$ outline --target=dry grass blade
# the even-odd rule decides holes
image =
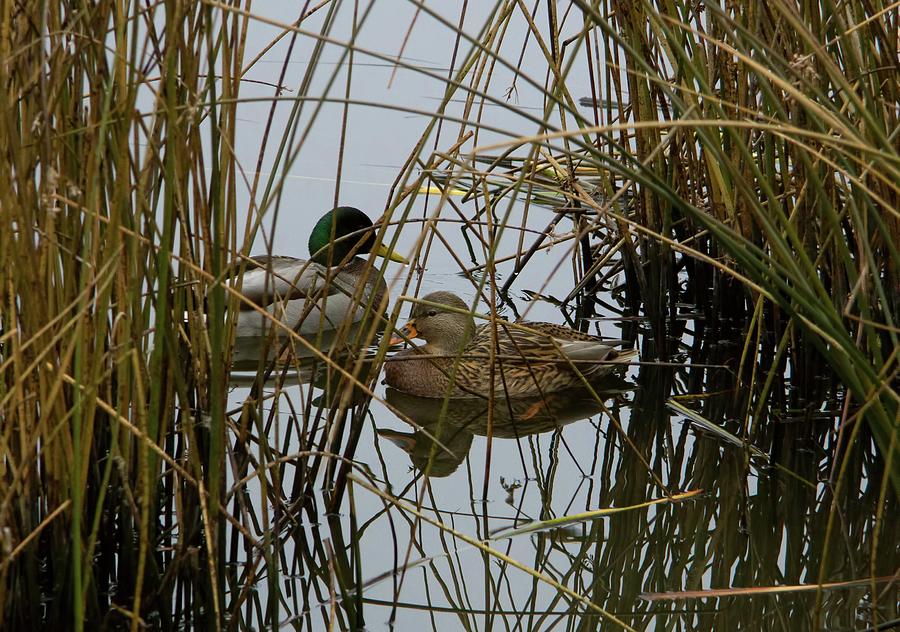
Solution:
[[[872,584],[883,584],[897,581],[896,575],[887,577],[869,578],[859,580],[818,584],[810,584],[775,586],[761,586],[741,588],[716,589],[672,592],[668,593],[645,593],[641,595],[642,599],[649,601],[678,600],[731,597],[740,596],[749,597],[807,592],[848,589],[868,586]]]

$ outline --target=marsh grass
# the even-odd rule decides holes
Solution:
[[[390,521],[394,563],[389,620],[408,608],[444,612],[469,629],[499,623],[494,617],[514,617],[529,630],[548,627],[561,617],[590,629],[613,623],[637,629],[668,619],[716,630],[774,621],[782,628],[855,625],[859,603],[868,626],[896,617],[898,552],[890,529],[900,488],[897,391],[900,215],[898,8],[884,3],[752,3],[741,12],[709,2],[498,2],[473,25],[413,2],[420,18],[454,36],[445,74],[354,43],[374,5],[332,2],[302,8],[293,24],[220,2],[135,5],[102,1],[85,5],[65,2],[3,4],[0,19],[0,148],[4,175],[0,185],[0,627],[129,628],[359,627],[378,602],[361,588],[385,569],[366,567],[365,536],[379,518]],[[346,109],[364,104],[426,115],[421,136],[391,188],[380,236],[395,246],[399,229],[416,233],[415,262],[393,295],[416,295],[422,267],[443,248],[486,303],[516,309],[513,290],[555,301],[573,325],[587,330],[608,309],[622,317],[624,336],[641,344],[640,388],[631,402],[643,423],[619,424],[620,402],[605,409],[609,440],[597,440],[591,508],[628,507],[690,490],[705,489],[708,500],[591,521],[569,542],[561,530],[533,534],[534,560],[522,561],[487,539],[488,509],[467,516],[479,538],[455,528],[429,490],[427,466],[402,490],[355,460],[387,346],[376,337],[380,320],[329,352],[281,327],[275,363],[262,351],[245,400],[228,409],[233,317],[243,298],[226,281],[284,209],[283,185],[327,102]],[[248,32],[260,23],[278,29],[287,46],[254,166],[234,156],[243,87],[266,52],[247,50]],[[352,77],[362,57],[441,83],[443,95],[431,112],[351,98]],[[717,595],[717,608],[640,602],[639,595],[705,586],[724,588],[850,582],[835,591],[798,589],[790,602]],[[519,279],[539,251],[567,248],[558,265],[573,279],[564,297]],[[463,578],[462,541],[480,550],[485,570],[480,599]],[[423,569],[435,582],[426,604],[404,604],[399,597],[409,574]],[[531,590],[521,603],[506,602],[507,576],[517,569],[530,574]],[[693,442],[689,423],[670,427],[670,410],[685,407],[707,438]],[[310,59],[304,74],[287,79],[292,50],[306,43]],[[359,524],[355,509],[363,494],[384,504],[384,511]],[[535,112],[511,100],[520,90],[543,99]],[[556,481],[552,466],[537,483],[550,502]],[[322,63],[325,44],[343,47],[334,67]],[[444,554],[433,558],[424,542],[430,528]],[[569,85],[586,76],[590,95],[571,94]],[[486,500],[490,458],[474,495]],[[523,66],[524,50],[539,51],[539,67]],[[334,35],[335,24],[350,19],[350,38]],[[276,107],[289,111],[285,128],[274,127]],[[450,231],[460,231],[467,249],[453,250]],[[545,508],[539,524],[566,524]],[[250,209],[238,208],[239,191],[249,191]],[[301,373],[305,385],[291,396],[288,388]],[[334,202],[342,198],[339,158]],[[342,150],[347,127],[333,132]]]

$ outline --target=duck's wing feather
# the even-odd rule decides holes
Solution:
[[[247,299],[264,308],[278,300],[294,300],[312,297],[317,298],[324,296],[346,292],[347,288],[339,280],[340,275],[333,275],[330,283],[325,283],[327,276],[327,270],[324,266],[310,261],[284,256],[252,256],[247,268],[242,275],[241,292]]]
[[[542,333],[557,340],[573,341],[598,342],[602,340],[596,336],[561,325],[553,323],[523,321],[519,323],[522,327]]]
[[[554,355],[558,356],[550,337],[530,327],[531,323],[511,323],[505,320],[499,319],[494,323],[489,322],[479,325],[476,329],[465,351],[468,355],[488,358],[492,347],[502,356],[509,358],[520,357],[531,361]],[[496,324],[496,334],[493,332]]]
[[[498,321],[498,345],[502,353],[511,356],[519,356],[532,360],[559,361],[562,356],[573,362],[595,362],[614,359],[618,353],[612,346],[616,341],[607,341],[595,336],[552,323],[538,322],[528,322],[510,323],[506,321]],[[487,350],[493,343],[492,325],[488,323],[478,327],[470,346]]]

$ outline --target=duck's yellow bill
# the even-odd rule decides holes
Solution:
[[[415,327],[414,321],[410,321],[401,328],[401,332],[405,335],[407,339],[414,339],[418,337],[418,332]],[[406,341],[402,336],[393,336],[389,342],[390,345],[400,344]]]
[[[385,245],[381,244],[374,250],[374,254],[398,263],[408,264],[408,260],[397,253],[391,250]]]

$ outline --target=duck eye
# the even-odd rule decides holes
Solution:
[[[437,311],[435,310],[429,310],[426,316],[433,317],[437,315]]]

